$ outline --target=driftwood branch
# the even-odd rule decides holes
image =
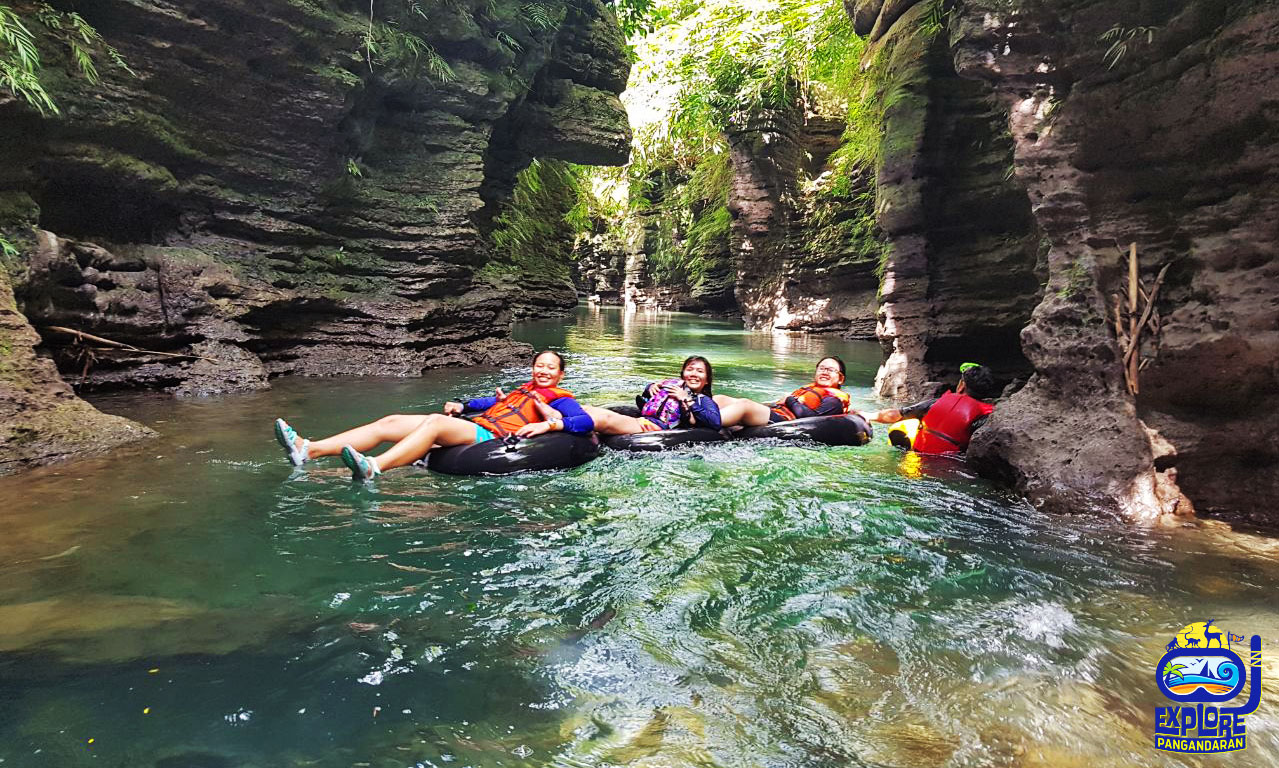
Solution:
[[[1138,332],[1146,326],[1151,317],[1156,299],[1161,286],[1165,278],[1170,265],[1165,265],[1160,271],[1152,288],[1141,316],[1136,325]],[[1139,345],[1139,335],[1134,335],[1129,341],[1129,345],[1125,353],[1125,362],[1131,359],[1137,352]]]
[[[1135,242],[1128,247],[1128,280],[1126,298],[1119,292],[1110,295],[1114,312],[1114,329],[1122,351],[1122,366],[1126,383],[1131,395],[1139,394],[1139,373],[1150,365],[1150,359],[1142,359],[1140,353],[1143,332],[1148,331],[1151,336],[1158,336],[1161,324],[1155,303],[1171,264],[1163,265],[1150,291],[1146,291],[1139,278],[1137,247]]]
[[[143,349],[133,345],[112,340],[77,330],[59,326],[47,326],[46,330],[76,337],[80,342],[91,341],[110,348],[150,355],[155,355],[175,358],[196,359],[221,364],[222,360],[199,355],[167,352]]]
[[[1129,280],[1128,301],[1129,323],[1129,339],[1130,349],[1135,348],[1138,344],[1140,326],[1137,321],[1139,300],[1138,295],[1139,275],[1136,243],[1132,242],[1129,248]],[[1128,385],[1130,390],[1135,396],[1138,392],[1138,364],[1130,355],[1126,355],[1124,360],[1128,378]]]

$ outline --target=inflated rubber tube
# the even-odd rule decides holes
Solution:
[[[722,442],[730,438],[724,431],[700,427],[693,427],[623,435],[602,436],[603,445],[613,450],[640,451],[662,451],[686,445]],[[628,405],[609,405],[607,409],[638,419],[640,412],[638,408]]]
[[[613,450],[640,451],[662,451],[686,445],[722,442],[729,438],[720,431],[707,428],[688,428],[622,435],[611,435],[603,438],[604,445]]]
[[[839,416],[818,416],[774,423],[763,426],[745,428],[734,433],[734,439],[771,438],[794,440],[805,439],[829,445],[848,445],[859,446],[867,444],[873,434],[872,428],[862,417],[855,414],[848,414]]]
[[[911,450],[913,443],[921,424],[918,419],[906,419],[892,425],[888,431],[889,442],[894,446],[906,450]]]
[[[453,475],[494,475],[528,471],[573,468],[598,457],[599,445],[593,434],[583,435],[565,432],[553,432],[530,438],[518,440],[511,446],[498,438],[466,446],[456,446],[432,450],[427,456],[426,465],[430,470]]]

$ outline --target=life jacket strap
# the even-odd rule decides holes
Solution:
[[[526,385],[522,385],[507,396],[502,402],[494,405],[499,405],[506,409],[506,413],[490,415],[482,414],[484,421],[492,425],[492,428],[505,443],[517,439],[513,433],[502,427],[500,421],[510,416],[517,416],[526,423],[533,423],[526,419],[518,406],[514,405],[510,402],[512,396],[519,394],[528,399],[536,399],[536,395],[528,389]]]
[[[921,422],[921,431],[937,437],[953,445],[957,448],[962,450],[963,446],[959,441],[944,433],[935,429],[925,426],[924,427]]]

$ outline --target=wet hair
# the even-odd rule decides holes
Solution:
[[[840,373],[842,377],[846,378],[846,366],[844,361],[838,356],[833,355],[829,355],[819,359],[817,366],[819,366],[826,360],[832,360],[836,362],[839,368]],[[841,385],[837,385],[838,389]]]
[[[563,357],[558,351],[548,349],[537,352],[532,360],[532,364],[536,364],[536,362],[543,354],[550,354],[555,356],[559,363],[560,372],[566,372],[566,365]]]
[[[964,383],[969,394],[978,399],[988,399],[998,395],[998,386],[992,371],[985,366],[979,365],[970,368],[962,373],[960,378]]]
[[[706,367],[706,381],[700,394],[708,396],[712,396],[713,374],[712,365],[704,356],[694,355],[685,359],[680,368],[681,379],[685,369],[693,362],[700,362]]]

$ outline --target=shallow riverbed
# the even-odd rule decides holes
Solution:
[[[1174,632],[1195,620],[1265,639],[1268,679],[1279,675],[1279,544],[1213,527],[1139,530],[1112,521],[1044,515],[950,461],[922,462],[888,447],[881,428],[867,448],[738,443],[658,455],[609,454],[572,472],[462,479],[406,469],[358,487],[335,459],[293,471],[271,437],[271,418],[283,414],[304,434],[317,436],[392,412],[429,412],[445,401],[523,382],[526,370],[438,372],[416,380],[279,380],[268,393],[190,401],[148,395],[107,398],[100,406],[152,425],[162,437],[106,456],[0,480],[0,765],[194,768],[301,766],[989,766],[1279,765],[1279,703],[1269,690],[1249,724],[1250,748],[1226,760],[1175,757],[1153,750],[1154,665]],[[672,375],[685,355],[703,353],[715,363],[716,391],[769,399],[805,383],[818,356],[838,352],[849,362],[849,391],[867,408],[879,347],[818,338],[749,334],[724,321],[582,308],[574,320],[525,323],[517,336],[570,354],[565,386],[590,403],[628,400],[645,382]]]

